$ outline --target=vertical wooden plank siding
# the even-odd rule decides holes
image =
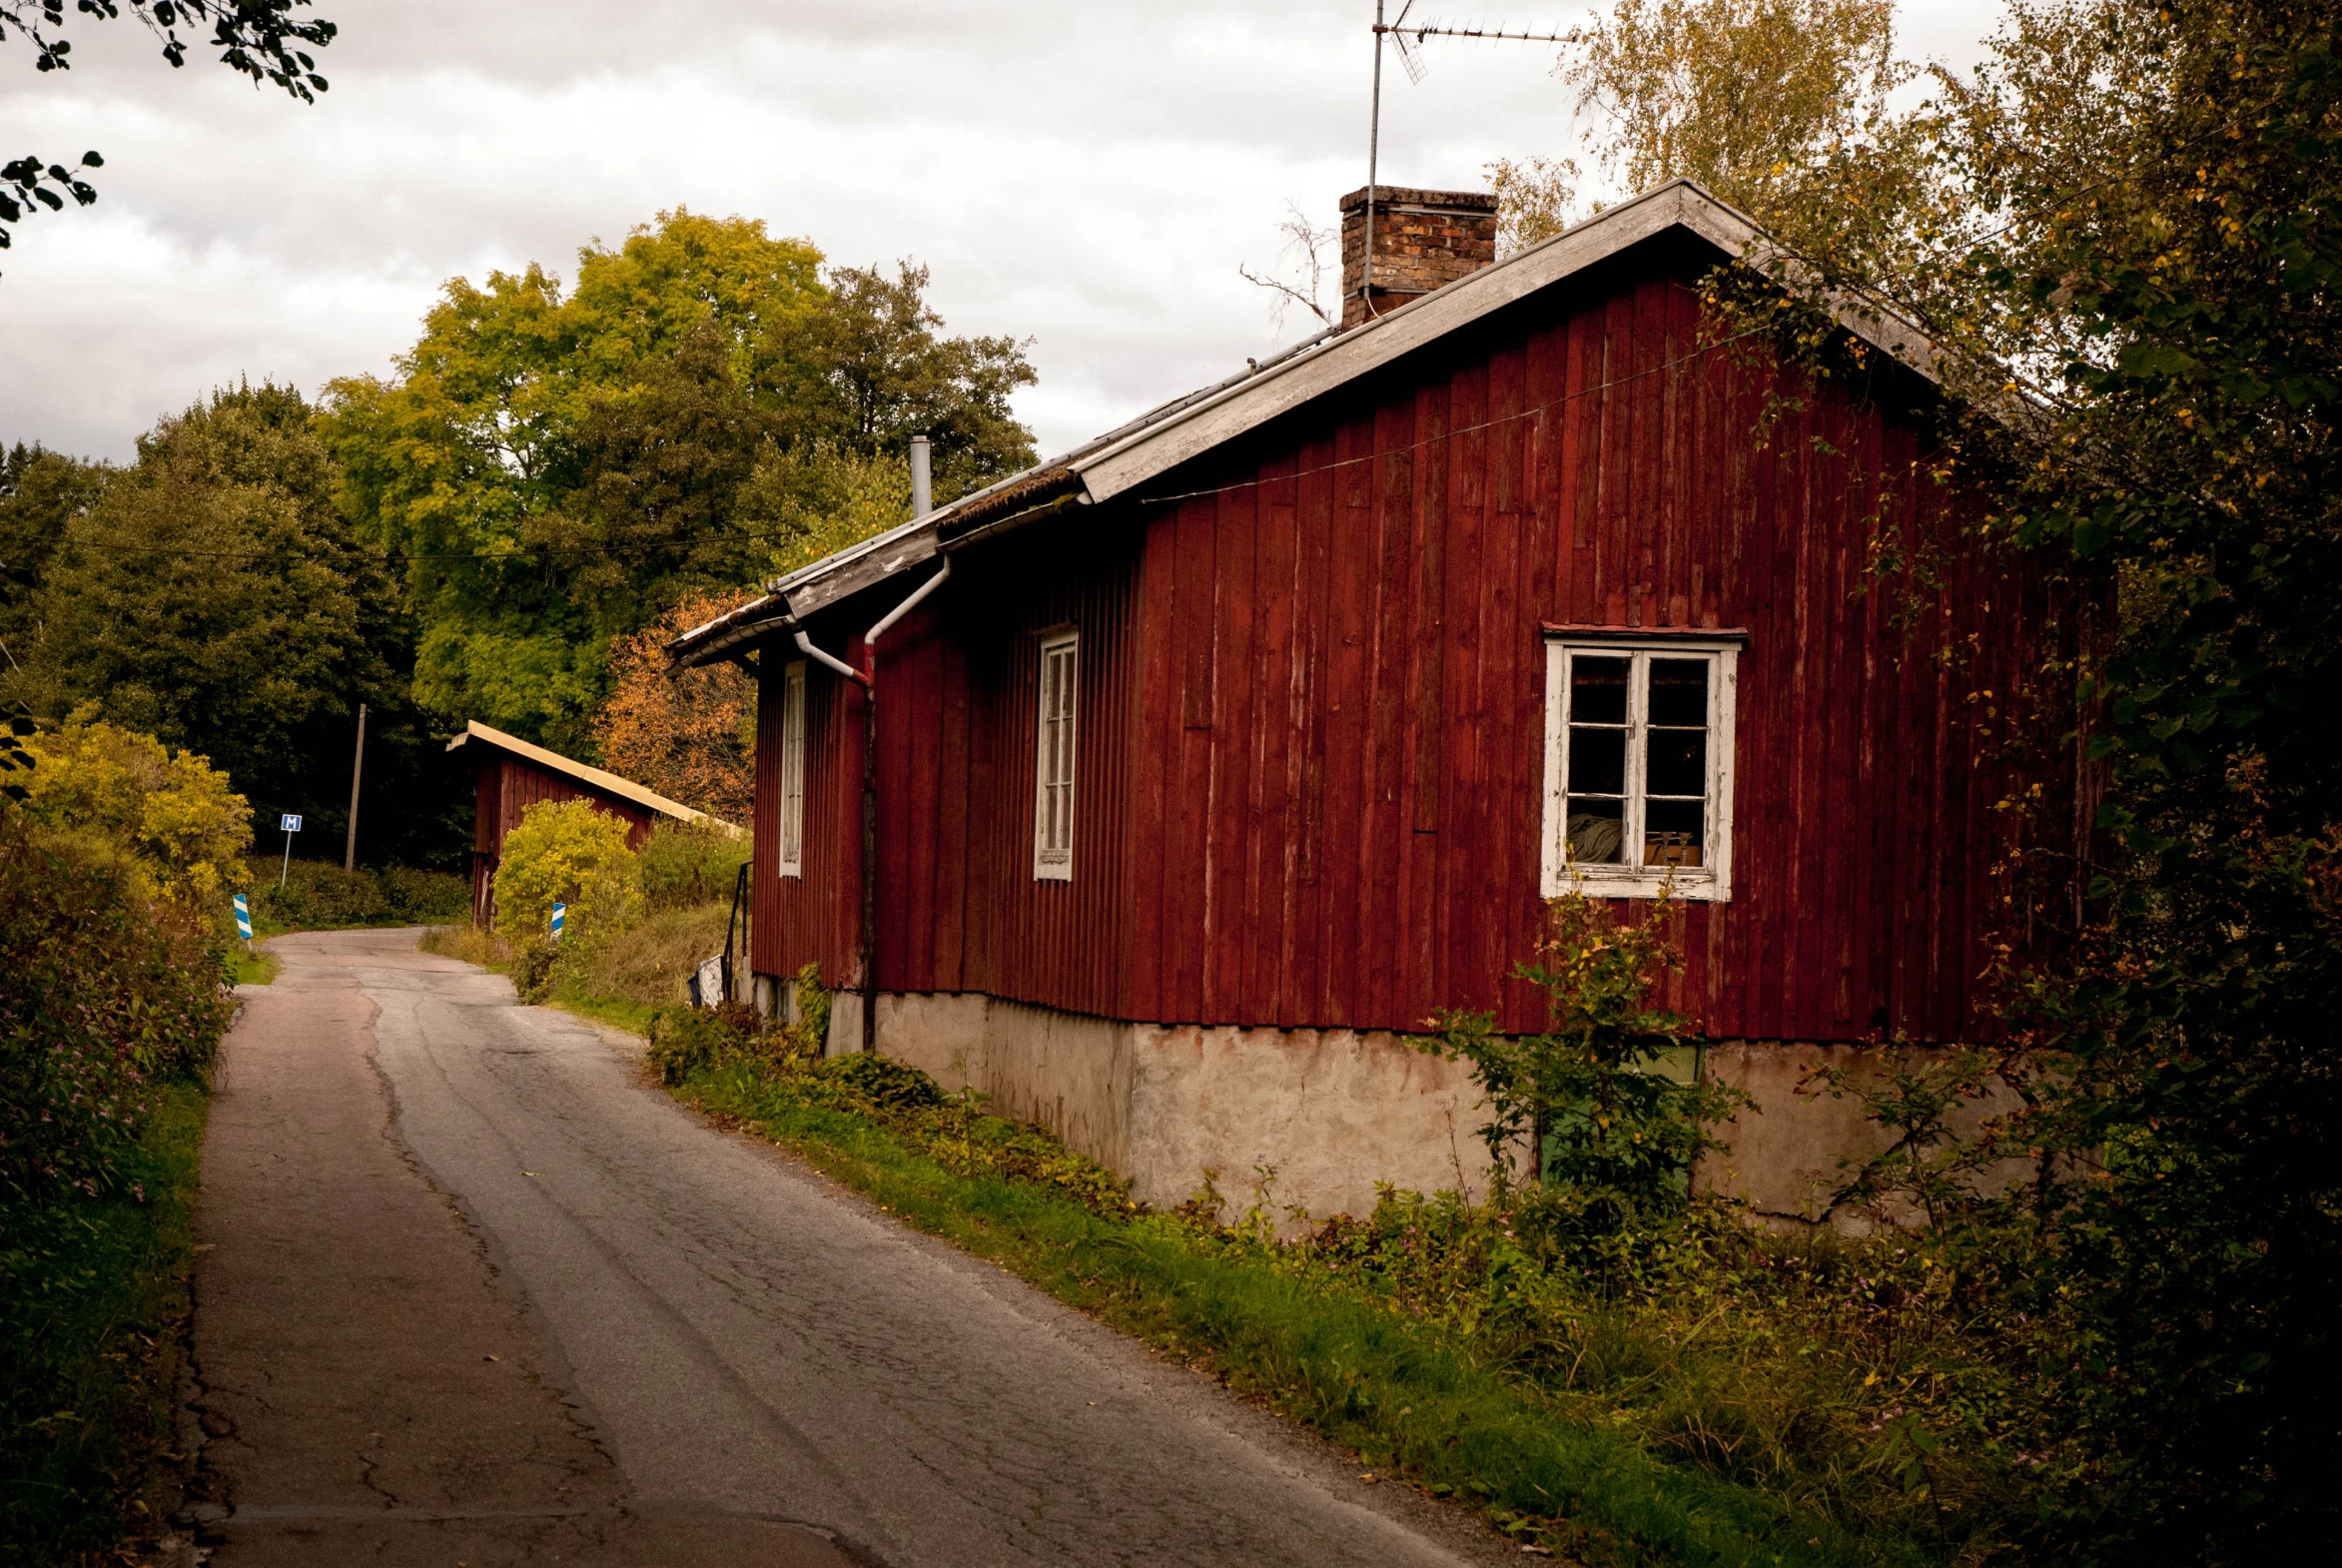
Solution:
[[[1180,500],[1116,508],[1143,535],[1145,631],[1161,644],[1144,669],[1132,932],[1144,935],[1127,1016],[1169,1022],[1411,1029],[1432,1005],[1494,1008],[1508,1028],[1536,1026],[1536,993],[1506,974],[1540,932],[1539,851],[1545,624],[1747,629],[1738,696],[1734,898],[1680,909],[1686,968],[1673,996],[1715,1038],[1852,1040],[1890,1029],[1941,1040],[1973,1029],[1979,978],[2003,919],[1993,864],[2014,846],[2015,819],[1992,808],[2021,775],[2041,778],[2055,835],[2072,833],[2070,756],[1988,753],[1973,720],[2037,658],[2057,610],[2021,564],[1973,555],[1959,539],[1958,503],[1919,473],[1929,449],[1920,423],[1841,379],[1810,387],[1700,345],[1697,296],[1680,278],[1646,277],[1410,370],[1227,456],[1175,474]],[[1939,588],[1871,567],[1880,537],[1932,555]],[[1770,395],[1787,392],[1768,438],[1757,432]],[[1912,396],[1890,372],[1882,392]]]
[[[1098,1016],[1126,1011],[1131,990],[1129,825],[1139,807],[1131,767],[1140,689],[1138,533],[1124,529],[1106,550],[1069,549],[1061,539],[1009,540],[959,562],[951,585],[899,622],[881,643],[877,662],[879,793],[877,828],[878,984],[883,991],[975,991]],[[758,970],[782,975],[815,961],[830,986],[855,984],[859,949],[863,699],[859,687],[816,666],[808,670],[804,875],[780,879],[766,845],[777,842],[778,772],[758,769],[755,960]],[[1078,632],[1074,877],[1068,882],[1034,877],[1040,638],[1061,626]],[[765,681],[759,709],[759,758],[779,756],[779,680]],[[862,653],[837,627],[816,627],[815,640],[855,661]],[[879,610],[835,617],[845,623],[875,620]]]
[[[1931,447],[1902,372],[1807,385],[1746,355],[1701,347],[1698,298],[1685,279],[1656,268],[1545,306],[1532,302],[1165,478],[1163,499],[1125,498],[965,550],[949,586],[890,633],[879,660],[879,984],[890,991],[970,991],[1092,1015],[1176,1023],[1413,1029],[1433,1005],[1495,1009],[1504,1028],[1536,1027],[1538,994],[1508,973],[1538,937],[1546,625],[1746,629],[1738,687],[1733,899],[1679,909],[1686,968],[1671,997],[1716,1038],[1847,1041],[1894,1029],[1938,1041],[1974,1029],[1979,975],[2006,920],[1996,868],[2019,846],[2069,849],[2087,815],[2071,750],[2010,744],[2009,721],[2050,638],[2072,635],[2075,615],[2019,563],[1976,554],[1960,538],[1963,502],[1924,473]],[[815,960],[833,986],[853,983],[859,912],[861,694],[817,666],[808,673],[804,878],[776,879],[777,780],[759,767],[756,967],[779,974]],[[1074,870],[1070,882],[1034,878],[1039,639],[1062,626],[1080,633]],[[912,585],[893,582],[836,611],[821,643],[858,658],[847,637]],[[2042,783],[2040,829],[1994,804],[2026,778]],[[759,758],[779,756],[777,679],[759,707]],[[1877,570],[1897,550],[1929,571]]]

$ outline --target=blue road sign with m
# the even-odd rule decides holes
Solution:
[[[302,816],[297,814],[284,814],[281,820],[281,830],[288,833],[301,832],[303,820]]]

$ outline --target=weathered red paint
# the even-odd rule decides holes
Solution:
[[[1960,539],[1961,501],[1932,481],[1923,389],[1899,369],[1805,384],[1697,341],[1699,306],[1685,269],[1658,253],[1553,302],[1533,301],[1153,485],[1161,499],[1115,500],[962,552],[951,585],[889,634],[880,650],[879,986],[888,991],[967,991],[1126,1020],[1298,1027],[1413,1028],[1436,1006],[1493,1007],[1510,1029],[1539,1024],[1536,992],[1507,973],[1538,939],[1545,626],[1747,627],[1739,690],[1734,898],[1677,913],[1687,966],[1674,998],[1712,1037],[1836,1042],[1894,1030],[1937,1041],[1976,1030],[1981,973],[2015,917],[1993,865],[2016,850],[2072,856],[2090,803],[2072,748],[2010,750],[2009,721],[2044,650],[2074,636],[2077,618],[2023,563],[1978,553]],[[810,674],[805,878],[773,878],[775,781],[759,770],[756,967],[777,974],[816,960],[833,986],[854,976],[862,696],[815,665]],[[1081,630],[1075,879],[1032,878],[1038,638],[1060,623]],[[816,635],[851,659],[846,634],[913,586],[896,580],[826,614]],[[1924,572],[1873,571],[1881,541],[1900,541]],[[765,701],[760,757],[777,758],[778,680]],[[1993,808],[2028,783],[2040,786],[2031,814]]]

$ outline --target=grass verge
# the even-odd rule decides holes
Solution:
[[[0,1249],[0,1562],[62,1564],[99,1552],[155,1521],[164,1506],[165,1465],[174,1460],[174,1388],[193,1252],[192,1220],[208,1102],[201,1085],[184,1079],[168,1085],[137,1149],[134,1174],[142,1196],[89,1200],[9,1215]]]
[[[256,932],[256,947],[249,952],[240,944],[232,944],[227,951],[226,961],[230,985],[267,985],[273,982],[282,966],[274,956],[258,950],[259,937]]]
[[[1862,1535],[1756,1488],[1654,1459],[1626,1432],[1574,1418],[1534,1388],[1488,1364],[1460,1337],[1202,1239],[1180,1215],[1115,1212],[1112,1202],[1080,1201],[1063,1187],[1001,1175],[997,1156],[976,1146],[1042,1138],[963,1108],[956,1116],[949,1107],[924,1113],[924,1151],[867,1115],[808,1102],[801,1078],[733,1058],[687,1073],[678,1092],[704,1109],[746,1125],[914,1224],[1202,1370],[1355,1453],[1368,1470],[1479,1503],[1514,1538],[1601,1564],[1892,1565],[1930,1560],[1916,1545],[1883,1531]]]

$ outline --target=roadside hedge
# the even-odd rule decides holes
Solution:
[[[121,1174],[124,1154],[136,1146],[169,1078],[207,1069],[233,1010],[223,983],[223,948],[216,929],[179,904],[140,897],[125,866],[86,855],[70,841],[37,836],[11,813],[0,819],[0,1213],[81,1197],[117,1196],[136,1185]]]
[[[293,861],[288,871],[275,857],[253,856],[246,863],[246,887],[255,921],[271,928],[289,930],[444,923],[467,917],[469,884],[458,874],[398,866],[349,871],[330,861]]]
[[[183,902],[145,896],[141,864],[98,839],[54,836],[0,805],[0,1563],[80,1561],[155,1518],[154,1493],[171,1440],[171,1412],[205,1105],[204,1077],[232,1014],[218,929]]]

